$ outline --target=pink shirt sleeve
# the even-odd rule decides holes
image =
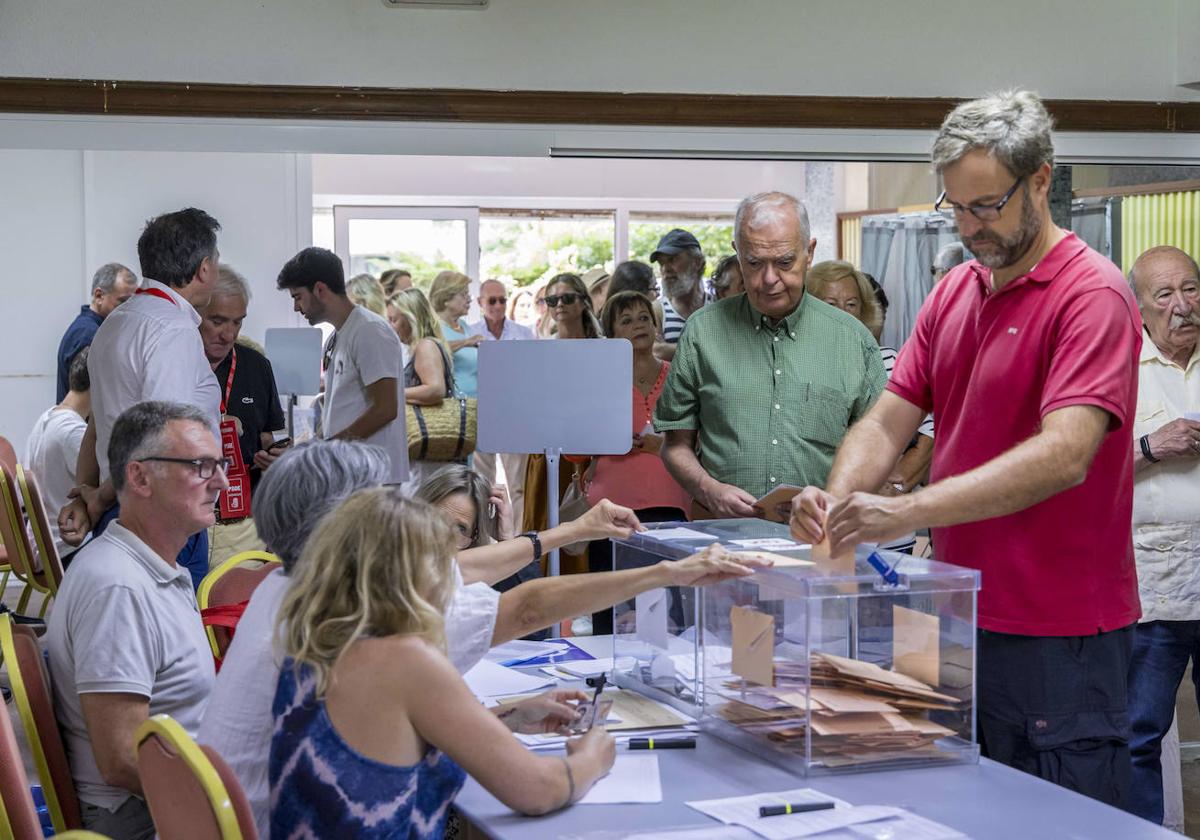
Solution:
[[[1116,289],[1102,288],[1082,293],[1066,308],[1057,328],[1057,334],[1041,404],[1041,416],[1070,405],[1094,405],[1108,412],[1115,419],[1111,428],[1119,428],[1127,422],[1136,397],[1137,360],[1141,349],[1141,324],[1132,305]]]

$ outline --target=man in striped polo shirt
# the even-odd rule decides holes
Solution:
[[[658,263],[663,284],[663,338],[655,346],[655,355],[668,362],[674,358],[677,343],[687,319],[710,300],[704,289],[703,277],[706,261],[698,240],[690,232],[674,228],[662,237],[650,258],[651,263]]]

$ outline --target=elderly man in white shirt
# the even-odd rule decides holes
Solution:
[[[92,415],[82,444],[76,474],[78,495],[59,514],[60,534],[67,543],[78,546],[89,531],[100,534],[119,513],[110,477],[107,450],[115,419],[132,406],[145,401],[171,401],[194,406],[206,416],[214,434],[220,441],[220,389],[206,356],[198,330],[201,318],[196,309],[207,305],[218,277],[217,220],[200,209],[190,208],[159,216],[147,223],[138,241],[138,253],[144,282],[132,299],[109,314],[94,337],[87,365],[91,382]],[[187,568],[197,588],[208,568],[208,533],[202,530],[187,541],[177,561]]]
[[[191,535],[213,524],[215,499],[226,486],[222,450],[209,427],[209,415],[189,405],[146,401],[122,413],[112,427],[105,456],[121,508],[118,520],[77,553],[56,597],[46,636],[55,706],[86,828],[113,838],[152,838],[155,829],[143,799],[133,743],[136,729],[151,715],[169,714],[194,737],[215,676],[213,663],[189,575],[174,559]]]
[[[1165,770],[1159,757],[1165,736],[1172,725],[1178,689],[1189,662],[1200,672],[1200,421],[1200,269],[1193,258],[1171,246],[1152,248],[1138,257],[1130,274],[1148,340],[1143,342],[1140,358],[1135,436],[1133,533],[1142,615],[1135,632],[1129,680],[1133,780],[1129,810],[1160,825],[1164,820],[1163,775],[1178,777],[1178,764]]]
[[[469,332],[481,336],[486,341],[537,340],[532,330],[507,318],[506,307],[508,297],[506,287],[499,280],[489,279],[482,283],[477,301],[483,317],[479,321],[469,325]],[[476,451],[473,466],[494,485],[496,472],[494,459],[498,457],[504,469],[505,483],[509,495],[513,532],[519,531],[523,518],[523,501],[525,477],[528,455],[523,453],[502,453],[498,455]]]
[[[268,757],[273,726],[271,711],[282,660],[272,649],[278,611],[290,581],[289,575],[318,521],[356,491],[386,482],[390,465],[383,450],[357,442],[311,441],[286,451],[264,475],[253,501],[259,537],[283,560],[283,568],[267,576],[256,589],[238,625],[205,712],[198,740],[215,748],[232,769],[246,792],[262,837],[269,829]],[[753,571],[731,559],[707,554],[639,569],[538,579],[501,594],[483,582],[465,583],[457,563],[453,565],[457,583],[445,616],[447,655],[462,673],[480,662],[490,647],[515,639],[570,617],[599,610],[658,587],[700,585]],[[639,525],[631,511],[603,500],[582,518],[543,532],[461,552],[458,559],[481,559],[494,570],[493,579],[503,577],[531,562],[538,553],[577,541],[629,535]]]

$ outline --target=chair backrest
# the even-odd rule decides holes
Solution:
[[[158,836],[163,840],[239,840],[244,837],[255,838],[256,834],[244,835],[230,791],[213,762],[177,722],[167,715],[155,715],[140,726],[135,737],[139,775],[145,796]],[[242,792],[241,800],[250,811]]]
[[[56,594],[63,577],[62,563],[58,553],[50,523],[35,476],[18,464],[16,470],[16,477],[30,526],[34,536],[34,545],[40,558],[44,579],[51,594]]]
[[[7,710],[0,710],[0,807],[0,837],[10,837],[16,840],[41,840],[43,833],[31,794],[29,780],[25,772],[22,755]]]
[[[243,788],[235,773],[215,749],[207,745],[199,745],[202,751],[212,764],[225,788],[233,807],[242,836],[246,840],[255,840],[258,836],[254,813]]]
[[[276,555],[262,551],[246,551],[235,555],[209,571],[202,581],[197,591],[198,604],[202,610],[212,607],[238,604],[247,601],[265,577],[278,568],[281,562]],[[217,626],[205,626],[214,657],[221,660],[231,640],[231,633],[228,628]],[[260,566],[253,568],[243,565],[252,562],[260,562]]]
[[[0,436],[0,462],[6,466],[11,470],[15,469],[17,462],[17,456],[14,448],[11,443],[7,438]]]
[[[0,460],[0,534],[8,551],[8,561],[17,578],[40,589],[41,580],[40,576],[35,576],[33,563],[34,553],[26,527],[15,476],[15,470]]]
[[[0,655],[6,665],[14,698],[56,832],[83,827],[72,776],[54,711],[50,678],[36,635],[28,627],[13,624],[9,615],[0,613]]]

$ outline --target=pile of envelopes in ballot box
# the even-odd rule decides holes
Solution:
[[[811,726],[811,749],[813,762],[830,768],[895,760],[946,759],[936,740],[957,734],[954,730],[929,719],[929,712],[961,713],[965,705],[954,697],[938,692],[922,681],[868,662],[817,652],[806,670],[800,662],[773,662],[773,686],[752,685],[736,678],[726,682],[716,705],[716,714],[745,733],[768,739],[777,748],[803,754]]]

